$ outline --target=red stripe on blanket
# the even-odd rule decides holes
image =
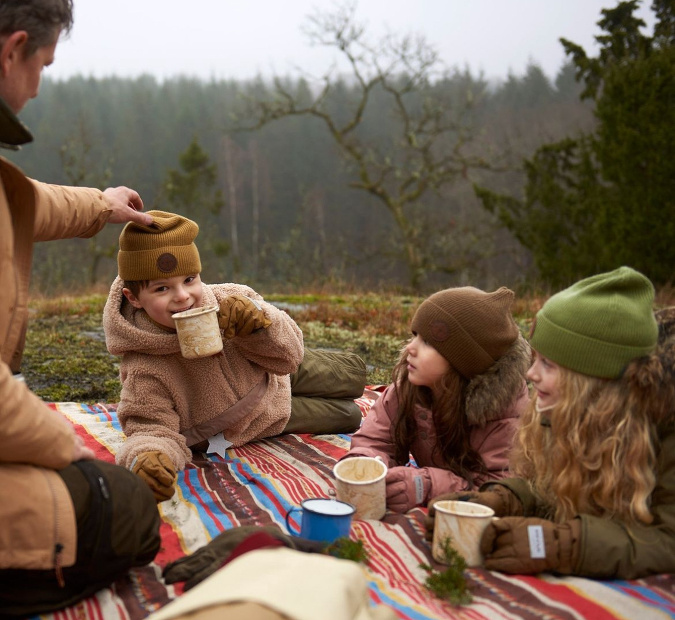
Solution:
[[[616,617],[607,611],[606,607],[596,603],[584,596],[580,595],[573,589],[564,584],[556,584],[547,582],[536,577],[522,576],[520,579],[550,599],[562,603],[569,608],[577,612],[584,618],[591,618],[594,620],[609,620]]]

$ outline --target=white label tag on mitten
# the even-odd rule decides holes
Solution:
[[[221,432],[213,436],[208,439],[209,445],[208,444],[207,454],[214,453],[218,454],[221,458],[225,458],[226,450],[234,444],[223,437],[223,433]]]
[[[541,525],[528,525],[528,534],[530,550],[530,557],[534,559],[542,559],[546,557],[543,529]]]
[[[424,481],[422,476],[414,476],[415,495],[416,503],[418,504],[422,504],[425,498],[424,485]]]

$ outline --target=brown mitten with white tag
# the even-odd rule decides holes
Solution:
[[[579,519],[573,519],[559,524],[539,518],[505,517],[493,521],[485,530],[481,539],[481,551],[484,557],[484,567],[491,570],[515,574],[534,574],[542,572],[552,572],[562,574],[571,574],[578,561],[581,535],[581,523]]]

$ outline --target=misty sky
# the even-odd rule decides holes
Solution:
[[[182,75],[204,78],[249,80],[257,75],[296,75],[296,67],[318,76],[330,67],[338,55],[323,48],[311,47],[302,31],[309,15],[317,10],[326,11],[337,6],[332,0],[122,0],[75,0],[75,24],[69,38],[59,44],[55,62],[44,74],[57,79],[74,75],[135,77],[146,72],[160,79]],[[565,60],[559,37],[565,37],[583,46],[589,54],[595,55],[594,36],[601,33],[595,23],[601,18],[600,9],[616,6],[616,0],[359,0],[356,11],[357,18],[366,25],[372,40],[376,40],[388,30],[400,34],[421,34],[437,49],[448,67],[469,68],[475,76],[482,70],[486,78],[506,78],[509,72],[522,76],[530,60],[537,62],[549,77],[553,78]],[[650,33],[654,18],[646,1],[638,14],[646,21]]]

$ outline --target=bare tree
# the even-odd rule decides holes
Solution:
[[[452,265],[437,265],[438,256],[430,253],[428,239],[421,229],[415,214],[443,188],[466,176],[471,169],[491,167],[472,144],[474,134],[470,114],[482,93],[472,89],[470,80],[467,90],[460,92],[450,87],[450,81],[435,49],[422,37],[386,35],[377,45],[370,45],[364,28],[355,21],[355,4],[345,4],[328,13],[317,12],[310,18],[306,33],[313,44],[335,48],[347,62],[350,70],[348,96],[345,102],[345,81],[330,70],[321,78],[321,86],[308,101],[291,91],[287,81],[275,79],[273,97],[266,100],[249,100],[247,114],[254,119],[245,129],[258,129],[273,121],[290,116],[310,116],[320,119],[345,158],[352,176],[351,187],[368,193],[389,211],[399,235],[402,257],[408,268],[410,284],[418,289],[428,273],[434,271],[452,271]],[[396,130],[379,136],[363,131],[364,117],[372,118],[388,112],[394,116]]]
[[[104,170],[99,172],[100,168],[100,162],[93,161],[92,155],[93,141],[85,119],[80,115],[76,130],[61,147],[59,153],[63,170],[68,183],[73,186],[107,187],[112,175],[111,171],[112,159],[104,164]],[[118,246],[115,240],[106,244],[102,241],[103,235],[95,235],[88,240],[88,252],[90,260],[88,264],[88,285],[94,285],[97,281],[101,259],[113,257]]]
[[[224,175],[227,192],[227,203],[230,219],[230,232],[231,252],[233,264],[233,271],[236,280],[241,268],[241,257],[239,243],[238,206],[238,194],[239,176],[236,169],[240,166],[243,155],[240,149],[229,136],[225,136],[222,141],[222,159],[224,170]]]

